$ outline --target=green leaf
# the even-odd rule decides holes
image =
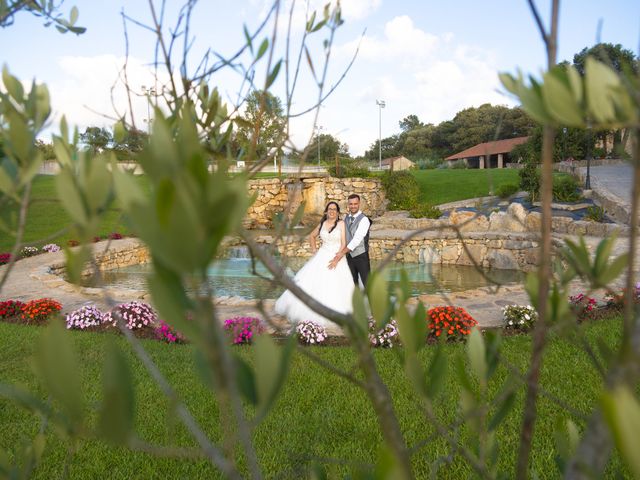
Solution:
[[[94,157],[89,166],[90,169],[84,183],[85,189],[90,211],[95,213],[101,210],[107,206],[107,202],[112,192],[112,176],[106,166],[104,158],[100,157]]]
[[[525,283],[525,289],[530,299],[531,303],[536,309],[538,308],[539,288],[539,280],[537,272],[531,271],[526,274]]]
[[[419,338],[415,335],[415,322],[413,317],[408,312],[404,304],[397,305],[394,317],[398,325],[398,330],[402,343],[408,354],[413,354],[418,351],[420,347],[425,341],[425,337]]]
[[[80,284],[83,272],[87,263],[90,259],[91,253],[88,246],[86,244],[81,246],[75,252],[69,248],[65,247],[66,270],[67,278],[71,283]]]
[[[351,328],[349,330],[352,335],[356,338],[363,338],[367,336],[368,332],[368,320],[364,300],[364,296],[359,288],[355,288],[352,297],[353,313],[353,317],[355,321],[355,329]]]
[[[268,335],[260,335],[254,340],[255,362],[256,377],[258,400],[263,406],[270,398],[278,377],[279,357],[279,353],[273,339]]]
[[[73,175],[69,169],[65,168],[60,171],[56,176],[55,181],[58,198],[60,199],[65,209],[76,223],[83,225],[88,222],[88,218],[85,206],[84,201],[76,185]]]
[[[8,151],[11,151],[22,165],[26,165],[29,157],[29,153],[33,144],[33,136],[28,127],[25,119],[16,114],[12,114],[7,116],[9,127],[7,143],[10,148]]]
[[[2,77],[3,83],[6,89],[10,96],[20,104],[23,103],[24,97],[24,90],[21,83],[19,79],[9,73],[8,67],[4,64],[2,71]]]
[[[75,6],[73,6],[70,12],[70,15],[69,22],[71,25],[75,24],[78,18],[78,16],[79,12],[77,7]]]
[[[176,203],[176,189],[174,183],[168,178],[163,178],[159,183],[157,188],[156,203],[156,210],[159,222],[163,226],[168,226],[173,209]]]
[[[126,135],[126,128],[123,121],[121,120],[114,124],[113,131],[113,136],[114,140],[116,143],[120,143],[125,139]]]
[[[246,44],[249,48],[250,52],[253,53],[253,48],[251,36],[248,31],[246,24],[244,24],[243,27],[244,37],[245,35]]]
[[[102,375],[103,385],[103,393],[98,422],[100,434],[106,439],[115,443],[125,443],[130,436],[134,425],[134,417],[135,403],[133,383],[130,368],[126,359],[114,342],[108,342],[106,350]]]
[[[62,168],[71,166],[72,162],[70,153],[65,143],[60,137],[54,136],[53,139],[53,146],[54,152],[59,163]]]
[[[146,203],[146,199],[138,183],[134,179],[132,174],[126,173],[120,170],[114,161],[111,168],[113,177],[116,196],[119,202],[125,211],[129,210],[134,204],[139,204],[141,205]]]
[[[269,42],[267,38],[265,38],[261,43],[259,48],[255,59],[256,61],[260,59],[266,52],[269,46]]]
[[[77,425],[82,422],[83,414],[83,406],[79,373],[77,368],[79,364],[76,359],[72,348],[70,339],[61,321],[52,321],[39,338],[34,361],[34,367],[48,392],[60,403],[63,411],[70,425]]]
[[[235,363],[236,377],[236,383],[241,394],[247,401],[253,405],[257,405],[259,395],[256,388],[256,377],[250,366],[238,355],[234,354],[233,357]],[[207,369],[211,375],[210,368],[207,368]]]
[[[262,337],[267,337],[267,348],[259,347],[264,349],[259,353],[256,349],[256,373],[261,375],[262,369],[258,367],[265,355],[269,355],[276,360],[276,370],[269,385],[260,386],[260,378],[258,381],[258,398],[260,405],[259,417],[263,416],[270,410],[286,380],[290,364],[291,356],[297,342],[295,335],[290,335],[284,348],[277,347],[271,337],[267,335],[262,335],[256,341],[262,342]],[[269,395],[265,397],[260,397],[260,391],[261,387]]]
[[[624,386],[620,386],[613,391],[605,392],[602,397],[601,401],[604,415],[611,430],[617,447],[630,469],[633,477],[640,478],[640,451],[637,447],[637,435],[640,430],[640,405],[628,387]]]
[[[426,395],[432,399],[438,396],[438,395],[442,390],[447,378],[448,368],[448,356],[444,347],[440,342],[436,348],[435,354],[433,356],[428,370],[427,379]]]
[[[609,265],[597,278],[599,286],[603,287],[607,285],[618,277],[626,268],[628,264],[629,258],[628,253],[624,253],[618,257],[612,262]]]
[[[537,121],[544,124],[553,124],[555,123],[545,108],[542,90],[539,84],[532,78],[530,78],[532,84],[529,88],[521,84],[517,94],[525,111],[533,118]]]
[[[542,87],[544,102],[547,111],[553,116],[562,124],[578,127],[584,126],[582,113],[574,98],[569,86],[562,81],[557,70],[546,72],[544,79],[544,83]]]
[[[282,60],[278,60],[278,61],[272,70],[269,74],[266,81],[265,90],[269,88],[274,82],[276,79],[279,72],[281,66]]]
[[[0,384],[0,398],[4,398],[11,401],[32,412],[40,414],[45,417],[51,418],[55,415],[50,406],[32,393],[17,386],[1,383]]]
[[[565,70],[570,88],[570,90],[577,105],[582,105],[584,92],[583,91],[583,79],[580,75],[576,68],[572,65],[566,65]]]
[[[614,103],[612,100],[613,91],[620,85],[620,80],[615,71],[603,63],[598,61],[591,57],[587,57],[585,64],[585,76],[586,94],[589,111],[595,119],[605,125],[609,122],[616,120],[616,115]]]
[[[388,305],[389,303],[387,282],[383,271],[374,271],[369,277],[366,288],[368,295],[369,303],[373,317],[376,321],[377,327],[382,328],[388,321]]]
[[[405,372],[415,389],[421,396],[427,395],[428,388],[425,371],[418,358],[414,353],[405,355],[404,367]]]
[[[481,385],[486,385],[487,375],[487,369],[485,345],[479,328],[473,328],[467,342],[467,353],[471,367]]]

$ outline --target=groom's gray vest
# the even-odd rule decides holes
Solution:
[[[351,217],[347,215],[346,222],[347,227],[346,232],[346,241],[348,245],[354,236],[359,224],[366,216],[362,213],[361,213],[351,221]],[[350,254],[351,257],[355,257],[369,251],[369,246],[368,244],[369,240],[369,232],[368,230],[363,240]]]

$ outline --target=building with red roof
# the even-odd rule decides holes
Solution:
[[[517,162],[517,159],[512,159],[509,154],[515,146],[525,143],[530,138],[527,136],[482,143],[474,146],[450,156],[445,159],[450,162],[462,160],[470,168],[504,168],[507,163]]]

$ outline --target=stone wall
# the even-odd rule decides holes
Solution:
[[[147,248],[139,239],[133,238],[127,238],[110,242],[109,249],[105,252],[105,244],[108,242],[101,242],[93,245],[96,263],[101,271],[113,269],[150,262],[150,257]],[[49,266],[50,273],[57,275],[64,275],[66,269],[64,260],[53,264]],[[89,266],[84,273],[88,274],[92,273]]]
[[[286,207],[290,209],[288,213],[290,219],[303,200],[305,202],[304,213],[305,219],[315,219],[322,214],[326,205],[330,201],[336,201],[340,206],[342,212],[346,212],[347,197],[352,193],[360,195],[362,202],[362,210],[370,216],[375,217],[382,215],[386,207],[386,200],[380,179],[376,178],[336,178],[324,176],[276,179],[261,179],[249,181],[248,185],[249,193],[258,197],[248,211],[244,223],[245,228],[272,228],[274,215],[285,211]]]

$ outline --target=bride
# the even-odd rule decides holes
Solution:
[[[320,224],[313,230],[308,239],[315,254],[298,272],[294,278],[294,282],[317,301],[334,310],[344,314],[352,312],[352,295],[355,287],[351,273],[345,258],[341,259],[333,270],[328,267],[337,252],[346,246],[346,230],[344,221],[340,220],[340,208],[336,202],[332,201],[326,205]],[[313,311],[287,289],[278,299],[275,304],[275,312],[288,318],[291,323],[296,324],[303,321],[311,321],[326,327],[335,327],[334,323]],[[322,241],[321,247],[317,249],[316,238],[319,234]]]

